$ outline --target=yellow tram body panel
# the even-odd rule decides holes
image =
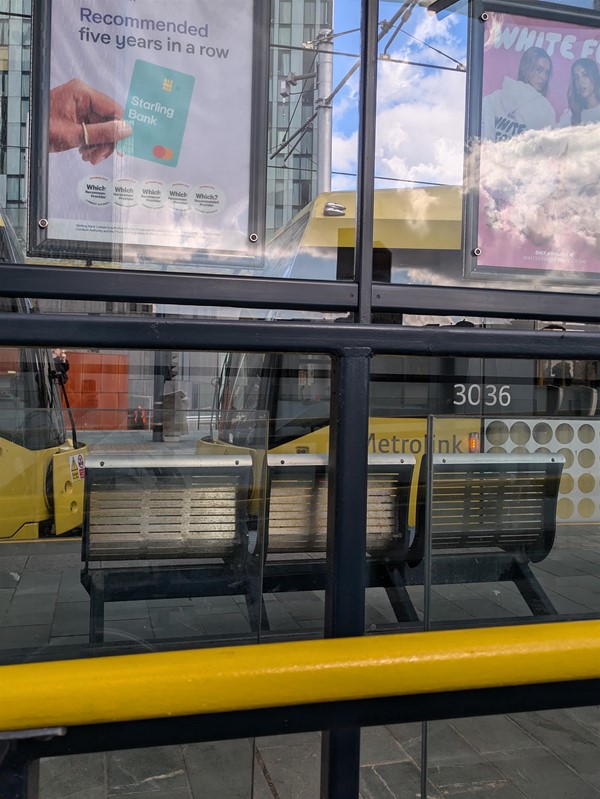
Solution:
[[[49,449],[30,450],[2,438],[0,442],[0,539],[30,539],[38,536],[42,528],[54,518],[55,534],[59,535],[83,525],[84,482],[83,469],[78,469],[77,479],[73,481],[70,467],[72,459],[85,463],[86,448],[75,450],[67,444]],[[47,477],[51,464],[53,480],[53,500],[47,497]]]

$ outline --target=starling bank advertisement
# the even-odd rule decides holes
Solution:
[[[39,119],[34,120],[34,153],[46,178],[41,187],[31,186],[39,192],[37,209],[44,218],[33,220],[38,249],[50,251],[49,242],[60,242],[61,254],[89,249],[107,253],[116,247],[151,248],[237,253],[247,250],[249,217],[253,56],[253,4],[251,0],[180,0],[170,3],[153,0],[48,0],[45,15],[50,38],[44,65],[45,95],[38,103]]]
[[[481,107],[480,127],[471,131],[472,148],[467,167],[467,187],[478,200],[470,210],[472,216],[467,241],[467,273],[519,271],[523,276],[550,275],[553,281],[596,281],[600,275],[600,43],[599,30],[591,24],[576,24],[563,18],[543,19],[489,11],[482,16],[483,34],[483,51],[476,60],[482,70],[479,96],[471,99],[471,107]]]

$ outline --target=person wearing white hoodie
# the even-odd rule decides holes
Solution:
[[[482,99],[482,119],[481,140],[502,141],[507,140],[527,130],[539,130],[554,126],[556,122],[556,115],[553,107],[546,96],[552,72],[552,62],[547,53],[542,48],[532,47],[523,53],[520,62],[517,81],[507,75],[504,79],[502,87]]]

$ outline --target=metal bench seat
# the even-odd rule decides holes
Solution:
[[[542,561],[550,553],[555,539],[557,502],[560,480],[565,460],[563,455],[518,453],[504,454],[485,453],[481,454],[434,455],[430,470],[426,457],[422,460],[419,478],[416,533],[405,562],[397,567],[404,586],[424,584],[429,578],[433,586],[438,584],[513,582],[533,614],[556,614],[556,610],[530,567],[530,563]],[[428,566],[426,555],[429,538],[431,559]],[[415,618],[409,609],[408,618]]]
[[[104,602],[113,600],[245,594],[252,625],[269,628],[263,593],[324,588],[326,584],[327,500],[328,489],[327,456],[307,454],[268,454],[264,495],[250,499],[255,476],[250,456],[176,457],[118,453],[89,459],[87,470],[88,503],[84,533],[82,582],[91,595],[91,639],[102,640]],[[558,490],[564,459],[560,454],[511,454],[435,455],[430,467],[424,457],[418,478],[416,530],[409,529],[409,500],[414,479],[414,456],[370,455],[367,485],[367,583],[384,586],[398,620],[414,622],[419,618],[406,588],[427,582],[426,540],[430,530],[431,584],[513,581],[534,614],[556,612],[528,564],[548,556],[554,541]]]
[[[266,546],[268,554],[295,553],[321,553],[326,551],[327,525],[327,494],[328,490],[327,469],[328,459],[327,455],[296,454],[276,455],[268,455],[267,525]],[[388,455],[371,455],[368,464],[367,501],[367,552],[374,556],[393,550],[401,558],[408,551],[408,513],[410,489],[415,466],[415,458],[411,455],[394,456]]]
[[[534,561],[543,559],[550,551],[554,542],[556,526],[556,509],[560,480],[565,460],[561,454],[506,454],[483,453],[464,455],[434,455],[432,465],[430,530],[432,552],[447,549],[469,550],[477,548],[495,548],[526,553]],[[423,458],[421,466],[416,538],[411,548],[410,557],[416,559],[423,557],[426,533],[426,509],[427,459]]]
[[[243,572],[248,552],[248,500],[251,488],[252,462],[250,455],[197,457],[138,452],[97,454],[90,456],[86,464],[86,510],[82,543],[82,583],[90,595],[90,640],[98,642],[104,639],[104,606],[106,601],[173,598],[216,594],[235,584],[240,594],[245,591],[235,580]]]
[[[246,534],[245,524],[252,466],[250,457],[210,457],[206,458],[114,454],[103,457],[90,457],[86,465],[88,501],[87,505],[84,560],[88,563],[94,561],[119,561],[137,559],[232,557],[241,545]]]

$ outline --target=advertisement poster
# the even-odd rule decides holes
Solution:
[[[555,277],[586,280],[600,275],[600,37],[594,27],[489,11],[484,17],[484,32],[480,138],[470,157],[477,159],[477,169],[468,169],[479,204],[474,210],[477,222],[476,239],[470,243],[470,271],[482,269],[497,274],[508,270],[552,272]]]
[[[40,136],[46,136],[47,181],[45,186],[46,238],[63,243],[62,253],[82,242],[109,246],[152,247],[234,252],[246,250],[249,219],[253,53],[253,3],[249,0],[179,0],[170,4],[157,0],[52,0],[48,7],[50,24],[49,60],[46,64],[46,98]]]

